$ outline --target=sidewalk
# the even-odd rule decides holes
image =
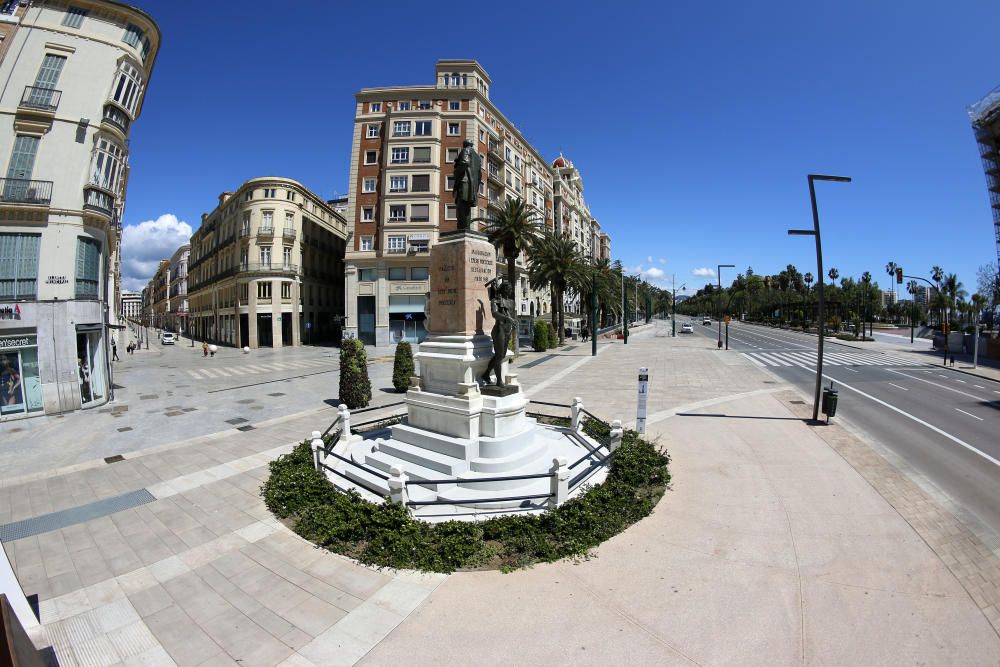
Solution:
[[[862,663],[997,664],[1000,645],[993,623],[1000,623],[1000,561],[915,486],[840,427],[806,427],[795,395],[737,355],[723,355],[701,337],[660,337],[649,327],[622,342],[601,343],[598,358],[582,343],[522,358],[515,369],[532,397],[564,404],[581,395],[588,409],[609,419],[635,420],[636,371],[646,365],[650,373],[648,432],[672,453],[673,486],[650,517],[600,547],[591,560],[544,565],[510,574],[475,572],[445,576],[371,570],[307,544],[270,516],[257,493],[268,461],[332,419],[333,408],[248,424],[253,427],[131,453],[124,459],[7,481],[0,491],[4,544],[26,593],[39,595],[43,627],[33,634],[38,646],[52,644],[62,664],[268,665],[552,663],[849,664]],[[73,513],[31,519],[71,507]]]

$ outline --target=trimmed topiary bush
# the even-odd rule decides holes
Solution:
[[[559,343],[556,329],[551,323],[546,321],[547,332],[548,334],[547,349],[553,349],[557,347]]]
[[[340,357],[340,373],[339,398],[349,409],[355,409],[367,406],[371,399],[371,385],[367,367],[367,356],[362,341],[355,339],[350,339],[342,342]]]
[[[311,449],[308,440],[270,464],[271,475],[260,490],[266,505],[278,517],[286,520],[300,536],[330,550],[352,557],[367,565],[444,572],[474,568],[510,570],[569,557],[585,557],[590,550],[651,513],[669,485],[668,456],[633,431],[627,431],[613,459],[606,482],[543,514],[506,515],[479,522],[450,521],[438,523],[427,523],[411,518],[403,506],[389,502],[379,505],[365,501],[356,493],[338,493],[323,475],[313,470]],[[607,438],[609,425],[588,419],[583,428],[592,437]]]
[[[414,373],[414,365],[412,349],[410,343],[403,341],[397,344],[394,360],[393,373],[393,385],[397,392],[406,392],[410,383],[410,379]]]
[[[545,351],[548,347],[548,341],[549,337],[548,333],[547,324],[544,320],[535,320],[534,324],[533,347],[535,351],[540,352]]]

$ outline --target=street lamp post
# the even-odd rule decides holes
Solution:
[[[731,264],[719,264],[717,267],[717,272],[718,290],[721,296],[721,268],[735,268],[735,265]],[[718,328],[718,348],[723,348],[722,333],[722,322],[717,310]],[[728,340],[728,324],[727,326],[727,342]],[[721,299],[720,301],[720,309],[721,307]],[[726,349],[728,349],[728,345],[727,343]]]
[[[621,314],[623,330],[623,336],[624,344],[628,345],[628,325],[627,302],[625,290],[625,283],[624,268],[622,268],[621,277],[621,291],[622,303]]]
[[[788,230],[789,235],[814,235],[817,255],[817,275],[821,277],[825,275],[823,270],[820,227],[814,185],[815,180],[842,182],[852,182],[850,177],[808,174],[807,178],[809,187],[814,226],[814,230]],[[823,349],[825,331],[824,294],[823,285],[824,281],[820,279],[818,287],[818,344],[816,378],[812,422],[818,421],[822,381]]]
[[[673,289],[672,302],[672,336],[676,338],[676,291],[677,291],[675,279],[675,273],[672,277],[672,285]],[[686,288],[686,283],[681,286],[682,293]]]
[[[598,307],[597,286],[598,284],[596,267],[592,267],[591,305],[591,321],[590,325],[591,329],[592,352],[592,356],[597,356],[597,311]]]

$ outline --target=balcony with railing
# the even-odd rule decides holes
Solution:
[[[94,211],[110,218],[113,214],[114,209],[115,197],[107,191],[93,184],[88,184],[84,186],[84,210]]]
[[[274,229],[273,226],[263,226],[263,225],[257,228],[257,236],[262,237],[273,237],[274,233]]]
[[[0,203],[11,203],[49,206],[51,199],[53,182],[12,178],[0,178]]]
[[[290,241],[294,241],[297,235],[297,231],[293,228],[284,228],[282,231],[283,240]]]
[[[108,102],[103,108],[102,122],[106,123],[119,130],[127,136],[131,121],[127,113],[117,106]]]
[[[55,112],[61,98],[61,91],[50,88],[39,87],[26,85],[18,108],[49,112]]]
[[[240,272],[257,273],[273,273],[292,274],[297,273],[298,268],[297,265],[278,262],[247,262],[240,265]]]

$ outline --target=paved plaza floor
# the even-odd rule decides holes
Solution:
[[[588,409],[608,419],[634,421],[637,370],[650,368],[648,435],[672,455],[673,486],[651,516],[598,548],[591,559],[538,566],[514,573],[462,572],[447,576],[373,570],[311,546],[270,516],[258,494],[267,462],[334,418],[335,373],[322,374],[326,350],[306,349],[257,354],[265,384],[248,387],[254,373],[206,376],[206,360],[180,346],[126,362],[116,378],[124,387],[143,387],[142,373],[173,375],[170,392],[148,399],[122,393],[129,415],[102,413],[16,423],[21,454],[41,435],[43,453],[62,452],[55,460],[0,452],[11,463],[0,482],[0,528],[7,553],[26,593],[38,597],[42,625],[31,632],[38,646],[52,646],[62,665],[169,665],[524,664],[995,664],[1000,661],[999,560],[956,520],[845,428],[807,426],[801,396],[740,356],[719,351],[701,337],[670,338],[661,324],[637,331],[628,344],[604,341],[596,358],[581,344],[521,357],[516,368],[531,398],[562,403],[580,395]],[[371,368],[377,405],[400,399],[379,389],[390,384],[391,360],[375,360]],[[243,357],[216,355],[229,368]],[[133,405],[150,406],[142,416],[131,416]],[[238,428],[220,418],[244,417]],[[85,417],[97,424],[84,434]]]

